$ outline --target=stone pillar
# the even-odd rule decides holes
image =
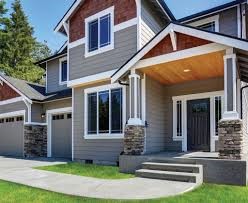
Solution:
[[[24,128],[24,157],[28,158],[43,157],[47,157],[47,126],[39,125],[25,125]]]
[[[124,154],[127,155],[141,155],[144,153],[145,137],[144,126],[131,125],[127,125],[125,129],[124,148]]]
[[[219,123],[219,158],[221,159],[240,160],[245,158],[245,151],[244,147],[245,147],[244,141],[243,126],[242,120],[238,119],[236,120],[221,120]]]

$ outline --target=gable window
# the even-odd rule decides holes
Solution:
[[[123,138],[123,132],[125,121],[124,101],[125,89],[117,84],[113,85],[108,85],[95,88],[86,89],[85,92],[85,138],[91,139],[98,138]]]
[[[193,22],[194,23],[189,23],[190,26],[192,26],[205,30],[213,32],[219,32],[219,15],[215,15],[217,16],[208,17],[210,18],[205,18],[201,20]]]
[[[114,7],[110,7],[112,8],[107,9],[85,19],[86,40],[85,53],[85,57],[93,56],[94,55],[108,51],[114,48],[114,36],[113,32],[114,22]]]
[[[60,71],[59,75],[59,79],[60,85],[63,85],[67,83],[68,79],[68,68],[67,59],[66,57],[61,59],[60,60],[60,66],[59,71]]]

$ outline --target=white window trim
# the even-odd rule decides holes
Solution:
[[[215,141],[218,140],[218,136],[216,136],[215,129],[215,114],[214,101],[215,97],[220,96],[222,97],[222,116],[223,118],[224,108],[223,102],[224,100],[224,91],[218,91],[214,92],[210,92],[195,94],[178,96],[172,97],[173,103],[173,140],[176,141],[182,141],[182,151],[187,152],[187,101],[191,100],[209,98],[210,100],[210,151],[213,152],[215,151]],[[176,112],[176,105],[177,101],[182,101],[182,136],[180,137],[177,136],[177,132],[176,123],[177,119]]]
[[[66,57],[60,58],[59,61],[59,84],[62,85],[66,85],[68,81],[68,72],[69,74],[68,70],[68,66],[67,55]],[[62,81],[62,63],[64,62],[67,61],[67,81]]]
[[[207,18],[197,21],[190,23],[188,24],[191,26],[197,27],[200,26],[210,23],[214,22],[215,24],[215,32],[219,32],[219,15],[217,15]]]
[[[113,49],[114,49],[114,6],[111,7],[100,12],[85,19],[85,37],[86,35],[85,42],[85,58],[92,56],[109,51]],[[99,20],[102,17],[109,14],[110,14],[110,18],[111,22],[110,21],[111,31],[111,40],[110,45],[100,48],[100,46],[97,50],[90,52],[89,51],[89,23],[97,19]],[[100,38],[98,35],[99,41],[100,44]],[[98,23],[98,26],[100,26],[100,23]],[[98,30],[100,30],[99,27]]]
[[[85,107],[84,116],[84,139],[123,139],[124,137],[124,132],[126,121],[126,87],[121,85],[117,83],[114,84],[106,85],[90,88],[84,90],[84,109]],[[123,133],[117,134],[105,133],[99,134],[101,133],[90,135],[92,134],[88,134],[88,99],[87,95],[91,93],[93,93],[103,91],[114,89],[116,89],[117,88],[122,88],[122,113],[123,129]],[[111,125],[111,121],[110,124],[108,125]],[[98,117],[97,120],[98,122]]]

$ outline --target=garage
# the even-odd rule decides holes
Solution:
[[[15,116],[17,117],[12,117],[0,118],[0,141],[1,139],[0,146],[0,156],[9,156],[22,157],[23,155],[24,141],[23,142],[24,136],[24,120],[23,116]]]
[[[72,116],[71,112],[67,112],[69,113],[65,113],[55,114],[51,115],[51,156],[54,158],[66,158],[71,159],[72,157]]]

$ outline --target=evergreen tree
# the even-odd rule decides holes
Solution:
[[[7,35],[7,39],[5,40],[5,44],[6,44],[4,49],[6,53],[6,57],[4,65],[5,66],[4,70],[7,75],[18,78],[34,82],[38,82],[41,79],[44,72],[42,69],[34,65],[34,61],[32,57],[32,53],[33,53],[36,46],[36,40],[33,36],[33,28],[29,24],[28,19],[24,12],[20,2],[20,0],[15,0],[11,7],[13,11],[10,16],[10,23],[7,23],[6,28]]]
[[[36,62],[49,57],[52,55],[52,51],[50,49],[47,45],[46,43],[36,42],[35,45],[35,47],[32,53],[32,57],[35,62],[36,60]]]

